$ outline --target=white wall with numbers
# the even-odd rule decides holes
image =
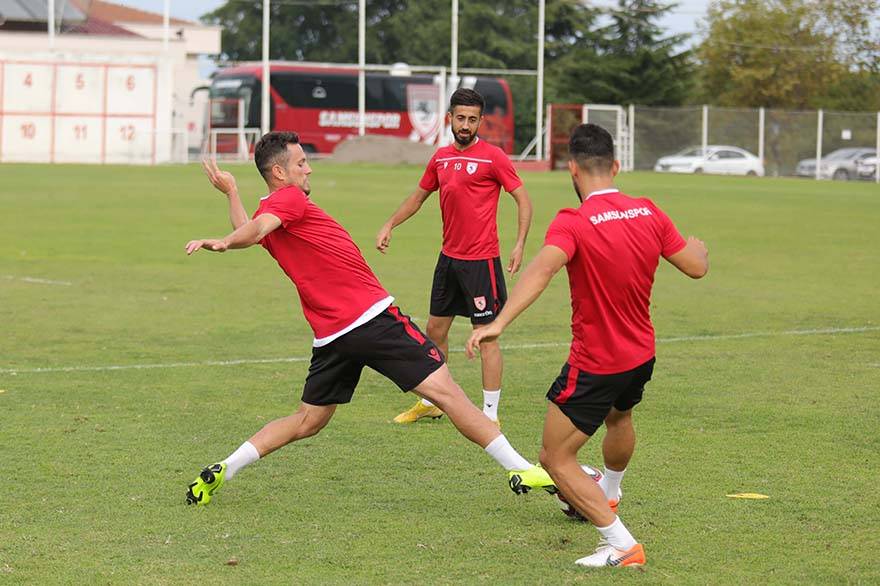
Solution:
[[[160,130],[169,128],[171,115],[169,67],[156,58],[118,60],[108,56],[45,55],[41,58],[18,54],[0,53],[0,162],[153,164],[171,160],[171,135]]]

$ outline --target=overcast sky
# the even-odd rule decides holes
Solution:
[[[659,23],[672,34],[696,32],[697,28],[696,24],[705,14],[710,0],[679,0],[678,6]],[[175,17],[193,20],[225,3],[225,0],[171,0],[171,15]],[[118,3],[159,13],[163,10],[164,0],[110,0]],[[602,7],[612,7],[617,5],[616,0],[594,0],[592,4]],[[460,0],[462,2],[479,0]]]

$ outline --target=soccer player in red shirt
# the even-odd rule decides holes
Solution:
[[[200,249],[218,252],[262,244],[296,286],[305,316],[314,333],[312,358],[298,411],[267,424],[226,459],[205,468],[187,488],[187,504],[209,504],[213,494],[241,468],[294,441],[317,434],[328,423],[339,404],[350,402],[364,366],[369,366],[397,384],[402,391],[411,391],[441,406],[461,433],[482,447],[517,479],[522,469],[529,479],[529,486],[555,490],[544,469],[532,465],[513,449],[498,429],[468,398],[452,378],[438,348],[393,303],[394,299],[381,286],[347,231],[309,198],[311,168],[295,133],[274,131],[262,137],[255,148],[255,163],[270,190],[250,221],[242,205],[233,175],[220,171],[213,162],[204,165],[213,185],[228,195],[229,213],[235,230],[223,239],[192,240],[185,246],[188,256]]]
[[[547,393],[549,404],[544,426],[541,462],[553,479],[565,500],[597,527],[603,538],[595,553],[576,561],[586,567],[644,565],[645,553],[616,515],[621,479],[634,450],[635,436],[631,418],[632,408],[641,401],[645,384],[652,378],[656,342],[648,308],[655,272],[661,256],[691,278],[702,278],[708,270],[708,252],[703,242],[693,237],[685,241],[665,213],[649,199],[628,197],[615,188],[612,181],[620,168],[610,133],[598,125],[578,125],[571,136],[569,168],[581,207],[561,210],[548,229],[543,248],[525,270],[504,309],[492,325],[474,332],[465,347],[470,358],[485,339],[496,340],[511,321],[537,299],[563,265],[568,271],[571,292],[573,340],[567,362]],[[602,446],[606,473],[597,484],[578,465],[577,452],[604,422],[607,429]]]
[[[501,149],[480,139],[477,134],[482,121],[484,99],[475,90],[462,88],[452,94],[447,119],[454,137],[454,143],[437,150],[429,162],[416,190],[401,204],[377,235],[376,248],[385,254],[390,243],[392,230],[416,213],[432,192],[439,188],[443,228],[443,242],[433,279],[427,334],[440,348],[444,355],[448,356],[448,333],[456,315],[469,317],[474,328],[478,329],[493,321],[505,303],[507,295],[500,257],[496,217],[501,187],[512,195],[518,208],[518,235],[506,269],[513,275],[519,270],[532,215],[532,207],[527,193],[510,160]],[[503,361],[499,344],[488,340],[480,349],[484,404],[483,411],[493,421],[498,422],[498,403],[500,399]],[[444,411],[423,398],[410,409],[394,418],[397,423],[412,423],[423,417],[439,418]]]

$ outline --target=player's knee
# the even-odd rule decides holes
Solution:
[[[444,346],[447,342],[448,338],[448,328],[446,328],[442,325],[437,325],[429,323],[426,329],[427,335],[434,343],[440,346]]]
[[[310,437],[318,434],[327,424],[332,416],[332,412],[328,414],[324,413],[318,413],[306,411],[304,414],[302,422],[299,428],[299,439]]]
[[[543,447],[539,455],[539,461],[542,467],[551,474],[556,470],[561,461],[560,455],[557,451],[548,449],[549,448]]]
[[[632,409],[624,411],[620,411],[614,408],[613,407],[605,419],[605,425],[609,428],[620,428],[628,426],[632,426]]]

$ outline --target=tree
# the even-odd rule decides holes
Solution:
[[[721,0],[710,7],[705,28],[706,39],[699,48],[701,93],[700,97],[717,105],[798,109],[822,107],[834,102],[834,88],[849,84],[859,85],[864,76],[870,82],[877,69],[877,43],[871,23],[878,13],[878,0],[849,0],[830,2],[826,0]],[[850,106],[860,105],[849,101]]]
[[[593,45],[581,44],[578,49],[551,64],[551,89],[548,94],[561,101],[589,101],[594,103],[656,105],[678,105],[684,102],[689,94],[693,77],[690,52],[678,49],[688,36],[678,35],[664,37],[656,21],[674,6],[653,0],[619,0],[618,8],[610,13],[611,24],[595,32],[596,40]]]
[[[373,63],[446,64],[450,63],[451,3],[447,0],[370,0],[367,4],[366,60]],[[537,3],[532,0],[483,0],[479,2],[461,2],[459,22],[459,67],[528,69],[536,67]],[[342,1],[309,5],[280,3],[271,6],[270,58],[277,59],[340,62],[357,61],[357,2]],[[204,17],[205,22],[223,26],[223,61],[255,60],[261,57],[262,8],[260,3],[229,2]],[[584,44],[595,45],[597,36],[591,32],[596,14],[579,0],[548,0],[546,8],[546,58],[548,62],[564,57]],[[511,76],[508,80],[514,95],[516,134],[519,148],[532,136],[535,120],[535,79]]]

